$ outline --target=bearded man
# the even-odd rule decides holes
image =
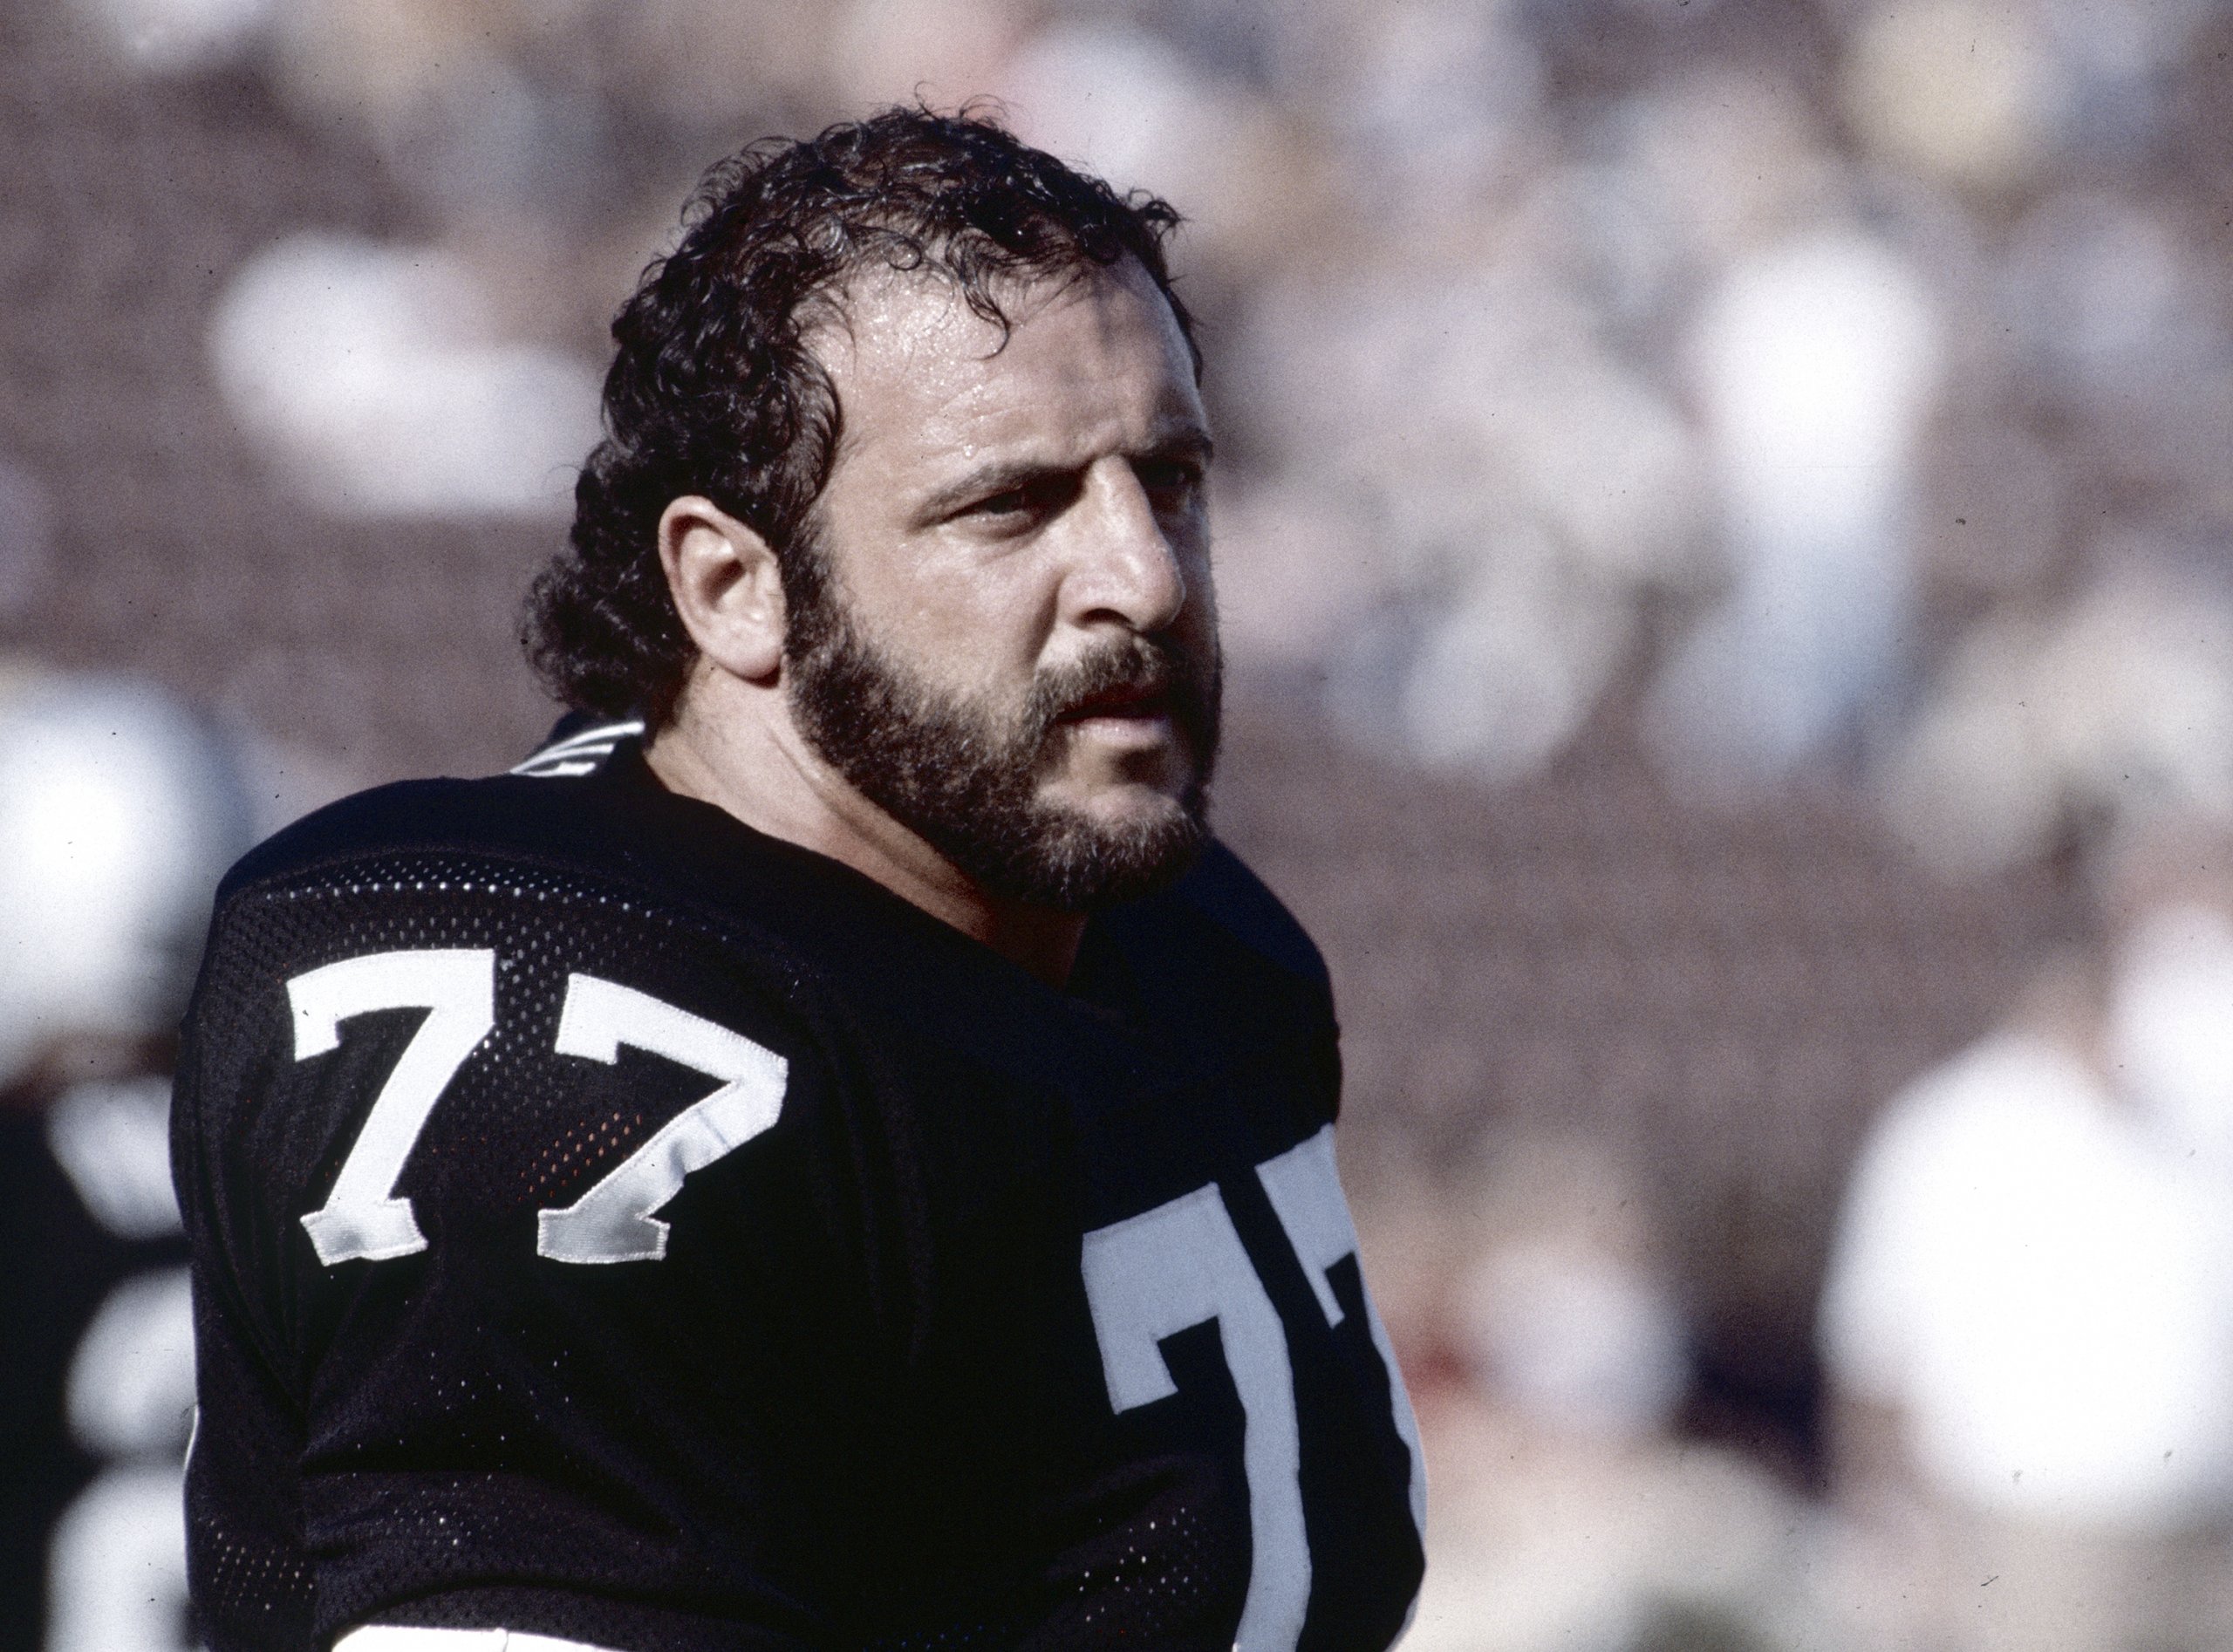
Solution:
[[[195,1260],[201,1421],[188,1469],[190,1572],[211,1647],[394,1652],[454,1648],[1384,1648],[1417,1591],[1423,1484],[1408,1403],[1363,1287],[1331,1152],[1340,1074],[1329,989],[1315,949],[1205,823],[1219,689],[1203,482],[1211,452],[1192,322],[1166,270],[1170,208],[1080,175],[983,119],[897,110],[724,161],[616,322],[604,440],[584,468],[570,548],[537,583],[527,635],[537,669],[579,715],[509,777],[394,786],[337,804],[257,850],[227,879],[188,1030],[174,1155]]]

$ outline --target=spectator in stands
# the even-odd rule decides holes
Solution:
[[[1788,1495],[1752,1464],[1674,1431],[1690,1378],[1685,1323],[1642,1191],[1608,1154],[1580,1140],[1519,1143],[1504,1155],[1451,1248],[1458,1256],[1441,1334],[1454,1340],[1463,1384],[1421,1388],[1421,1427],[1436,1469],[1430,1485],[1429,1575],[1406,1647],[1411,1652],[1741,1652],[1779,1642],[1806,1610],[1792,1536],[1800,1525]]]
[[[2010,1023],[1895,1099],[1866,1145],[1844,1212],[1820,1327],[1839,1413],[1838,1487],[1880,1569],[1874,1600],[1915,1616],[1879,1626],[1892,1642],[2031,1652],[2102,1652],[2134,1645],[2226,1645],[2233,1629],[2224,1527],[2233,1511],[2233,874],[2223,831],[2157,828],[2122,857],[2107,901],[2107,946],[2050,966]]]

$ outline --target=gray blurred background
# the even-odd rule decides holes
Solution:
[[[1847,1496],[1815,1321],[1847,1175],[1880,1108],[1997,1023],[2047,959],[2104,945],[2103,865],[2162,821],[2222,826],[2233,795],[2233,9],[2204,0],[0,0],[0,646],[18,679],[92,671],[152,679],[227,731],[267,829],[346,789],[407,775],[505,768],[550,720],[512,640],[524,584],[563,536],[573,468],[593,439],[606,323],[703,167],[741,142],[901,99],[996,95],[1027,138],[1181,208],[1181,285],[1204,321],[1220,454],[1214,509],[1234,704],[1218,820],[1319,937],[1335,973],[1349,1070],[1343,1156],[1375,1280],[1427,1425],[1441,1532],[1418,1647],[1956,1645],[1953,1629],[1885,1627],[1904,1563]],[[2168,1628],[2149,1646],[2228,1643]]]

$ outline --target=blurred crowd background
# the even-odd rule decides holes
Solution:
[[[1234,708],[1219,818],[1328,952],[1347,1029],[1345,1161],[1374,1284],[1419,1403],[1432,1476],[1431,1567],[1416,1649],[2205,1649],[2233,1636],[2233,6],[2195,0],[0,0],[0,961],[1,1291],[0,1646],[132,1652],[191,1644],[178,1601],[175,1481],[191,1381],[175,1225],[160,1171],[166,1028],[213,870],[254,835],[364,783],[508,767],[549,720],[512,642],[520,594],[563,532],[573,468],[593,440],[606,323],[704,166],[741,142],[898,100],[997,96],[1025,136],[1185,212],[1177,263],[1205,328],[1220,454],[1215,511]]]

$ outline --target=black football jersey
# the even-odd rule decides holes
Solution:
[[[225,881],[187,1031],[172,1146],[193,1261],[201,1416],[187,1475],[190,1577],[210,1646],[301,1650],[363,1623],[511,1628],[630,1652],[759,1648],[1383,1649],[1404,1625],[1420,1578],[1423,1483],[1409,1407],[1363,1286],[1331,1152],[1339,1065],[1327,975],[1308,939],[1233,857],[1215,848],[1175,891],[1094,918],[1068,990],[1055,989],[854,871],[660,788],[632,740],[584,738],[501,778],[403,783],[335,804],[251,853]]]

